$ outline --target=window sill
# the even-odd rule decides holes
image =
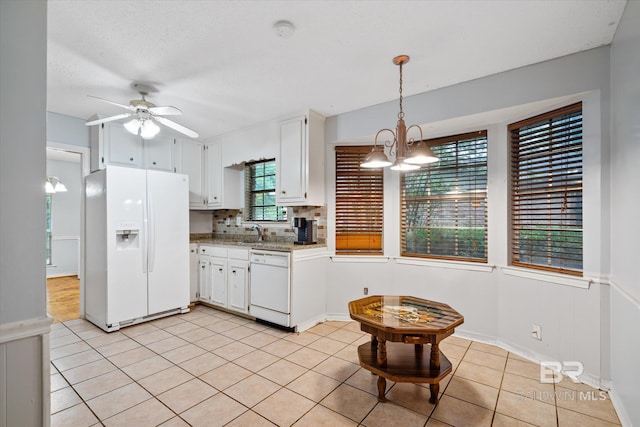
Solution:
[[[589,289],[593,279],[586,279],[588,278],[570,276],[557,273],[537,271],[520,267],[504,266],[500,269],[507,275],[531,279],[541,281],[584,289]]]
[[[487,264],[462,261],[437,260],[406,257],[395,257],[396,263],[406,265],[427,266],[431,267],[455,269],[473,271],[492,272],[496,266]]]

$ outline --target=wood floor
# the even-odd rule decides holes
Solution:
[[[68,276],[64,277],[47,279],[47,313],[54,319],[54,323],[62,322],[79,318],[80,310],[80,282],[77,276]]]

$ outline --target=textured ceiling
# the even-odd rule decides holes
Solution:
[[[330,1],[128,0],[48,0],[48,110],[85,119],[95,114],[110,115],[123,112],[117,107],[86,97],[92,95],[125,104],[139,96],[131,86],[132,82],[150,82],[158,91],[147,98],[158,105],[174,105],[185,112],[174,121],[197,130],[204,139],[309,108],[330,116],[398,98],[398,69],[390,60],[399,53],[412,56],[404,71],[404,96],[419,93],[611,43],[625,5],[626,0],[526,0]],[[289,39],[277,36],[272,25],[279,20],[290,20],[297,29]]]

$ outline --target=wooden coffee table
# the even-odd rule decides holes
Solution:
[[[451,363],[439,349],[439,343],[445,338],[453,334],[455,327],[465,322],[463,316],[446,304],[408,296],[371,296],[349,302],[350,317],[361,323],[361,330],[372,335],[371,342],[360,345],[358,351],[360,365],[378,376],[378,401],[385,402],[386,379],[397,382],[430,383],[430,402],[434,404],[438,403],[439,382],[451,372]],[[424,344],[430,344],[430,350],[426,353],[423,348]]]

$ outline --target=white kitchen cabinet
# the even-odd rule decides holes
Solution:
[[[248,273],[249,261],[229,258],[228,261],[227,280],[228,298],[228,308],[235,311],[244,313],[248,313],[248,291],[249,275]]]
[[[205,186],[205,180],[204,145],[194,141],[179,140],[176,145],[177,156],[176,171],[189,176],[189,207],[192,209],[204,209],[206,205]]]
[[[249,250],[244,248],[231,248],[220,246],[201,245],[199,249],[200,269],[199,268],[200,301],[241,313],[248,313],[248,289],[249,283],[248,266]]]
[[[190,267],[190,302],[194,302],[198,300],[199,296],[199,262],[198,245],[195,243],[190,243],[189,257]]]
[[[324,117],[310,110],[305,113],[287,119],[280,122],[280,135],[278,156],[276,158],[276,204],[283,206],[323,206],[325,201],[324,190]]]
[[[211,209],[239,209],[243,208],[243,201],[241,185],[243,168],[235,169],[223,166],[222,159],[222,151],[220,143],[210,143],[205,146],[206,156],[206,175],[207,189],[206,206]]]
[[[198,283],[199,285],[198,298],[202,301],[209,301],[211,297],[212,290],[211,289],[211,284],[210,273],[211,269],[210,258],[212,258],[207,255],[199,255]]]
[[[91,171],[103,169],[108,165],[114,165],[174,172],[174,138],[166,135],[158,135],[150,140],[144,140],[139,135],[134,135],[127,131],[121,123],[103,123],[90,129],[91,158]]]
[[[144,162],[146,169],[150,169],[161,170],[171,172],[175,172],[174,160],[175,138],[168,136],[159,135],[150,140],[144,140]]]

